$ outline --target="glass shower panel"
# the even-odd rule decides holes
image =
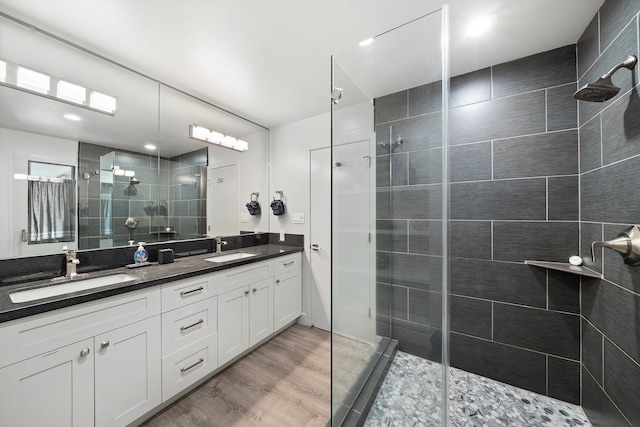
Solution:
[[[389,350],[396,345],[400,354],[433,364],[429,380],[414,378],[409,386],[431,387],[433,407],[426,410],[431,417],[425,425],[446,425],[446,374],[446,235],[446,149],[446,101],[448,97],[448,79],[446,65],[445,13],[440,10],[374,37],[372,41],[334,55],[332,59],[332,183],[333,199],[332,222],[332,301],[333,425],[341,425],[346,419],[350,421],[373,401],[362,392],[372,372],[378,373],[381,365],[394,359]]]

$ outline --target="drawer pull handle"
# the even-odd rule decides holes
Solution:
[[[105,349],[105,348],[109,347],[110,343],[110,341],[103,341],[100,346],[101,349]]]
[[[252,290],[254,294],[257,292],[257,288],[253,288]]]
[[[86,349],[82,349],[80,353],[80,357],[85,357],[89,355],[90,353],[90,349],[88,348],[84,348]]]
[[[283,266],[287,266],[291,265],[295,263],[295,260],[294,260],[287,262],[283,263]]]
[[[243,293],[246,295],[244,296],[249,295],[249,291],[247,290]]]
[[[183,368],[181,368],[181,373],[183,373],[183,374],[188,371],[203,363],[204,361],[203,357],[202,359],[201,357],[198,361],[191,365],[187,367]]]
[[[276,284],[279,284],[281,282],[280,279],[277,279],[276,282]]]
[[[205,289],[201,286],[197,288],[192,290],[180,292],[180,296],[183,298],[193,293],[202,291]]]
[[[205,322],[203,321],[205,320],[201,319],[200,320],[188,326],[183,326],[179,329],[183,332],[194,327],[199,325]]]

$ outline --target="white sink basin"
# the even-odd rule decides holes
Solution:
[[[238,252],[240,253],[235,253],[224,255],[220,255],[204,259],[210,262],[219,263],[237,260],[255,256],[258,255],[254,253]]]
[[[81,280],[75,280],[59,284],[55,284],[48,286],[16,292],[9,295],[13,303],[22,303],[85,290],[136,280],[136,277],[123,273]]]

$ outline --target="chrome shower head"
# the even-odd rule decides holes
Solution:
[[[602,76],[596,82],[588,84],[579,89],[573,96],[575,99],[593,102],[604,102],[614,97],[620,90],[620,88],[614,85],[611,80],[612,75],[619,69],[623,67],[632,70],[635,66],[638,60],[635,55],[629,55],[629,57],[623,62],[615,66],[607,73]]]

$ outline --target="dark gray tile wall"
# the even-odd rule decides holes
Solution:
[[[640,172],[640,98],[638,94],[638,66],[632,72],[622,69],[614,75],[613,82],[622,88],[620,93],[609,101],[602,103],[579,102],[580,138],[580,218],[581,254],[590,268],[604,273],[604,280],[583,278],[581,283],[582,345],[581,352],[582,404],[594,426],[640,426],[640,406],[636,395],[640,385],[640,269],[623,264],[619,255],[609,250],[598,250],[596,263],[591,261],[589,244],[596,240],[611,239],[630,224],[639,224],[640,193],[634,185]],[[638,15],[640,4],[637,0],[606,0],[578,42],[580,85],[592,81],[631,54],[638,55]]]
[[[580,283],[576,277],[523,264],[524,259],[565,261],[580,250],[579,207],[579,136],[577,120],[577,102],[571,97],[576,88],[576,46],[572,45],[453,78],[451,82],[449,217],[451,365],[573,403],[580,403]],[[378,152],[378,220],[378,287],[380,300],[393,305],[378,312],[391,322],[391,336],[399,340],[399,350],[437,359],[440,355],[435,346],[440,333],[442,260],[441,185],[441,117],[438,110],[442,92],[432,84],[376,99],[377,118],[376,127],[378,141],[393,141],[401,134],[405,143]],[[389,161],[393,171],[389,177]]]

